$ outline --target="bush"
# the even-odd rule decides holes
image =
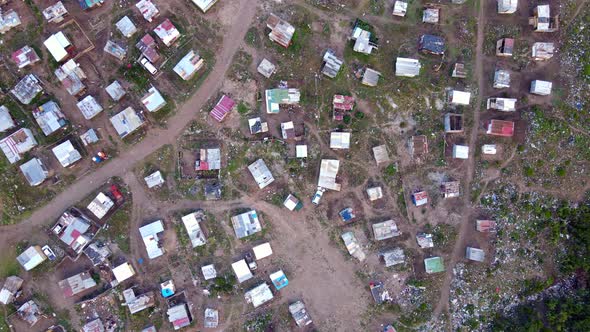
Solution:
[[[525,176],[530,177],[534,176],[535,174],[534,169],[528,166],[526,166],[523,168],[524,174]]]
[[[355,115],[354,113],[356,119],[362,119],[366,116],[365,115],[363,112],[359,111],[357,111],[356,113],[355,111]]]

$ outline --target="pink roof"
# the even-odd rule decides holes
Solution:
[[[205,161],[200,161],[198,170],[209,170],[209,163]]]
[[[175,26],[172,23],[169,19],[167,19],[161,23],[156,29],[163,29],[168,31],[172,30],[176,30]]]
[[[178,319],[173,322],[173,325],[176,327],[183,327],[189,324],[190,322],[188,317],[186,317],[184,318]]]
[[[155,44],[155,40],[154,39],[150,34],[146,34],[143,38],[142,36],[141,42],[145,44],[147,46],[151,46],[149,45]]]
[[[423,199],[427,199],[428,197],[428,193],[425,191],[421,191],[423,192],[414,193],[413,195],[416,201],[418,201]]]
[[[494,135],[498,136],[511,137],[514,135],[514,122],[510,121],[498,120],[491,120],[488,125],[487,132],[487,134]]]
[[[236,103],[230,98],[225,95],[223,95],[219,101],[213,109],[210,114],[215,120],[219,122],[223,121],[225,117],[229,114],[234,107]]]
[[[336,95],[334,95],[333,100],[333,105],[334,109],[338,109],[348,111],[352,110],[354,106],[354,101],[355,103],[354,97],[350,96]]]

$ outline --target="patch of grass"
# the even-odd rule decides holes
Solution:
[[[250,110],[248,106],[243,102],[240,102],[237,107],[237,110],[240,115],[246,115]]]
[[[129,232],[129,226],[131,215],[131,202],[127,202],[125,205],[115,212],[108,222],[108,229],[100,234],[109,238],[116,243],[120,250],[127,254],[130,253],[130,242],[128,234]]]

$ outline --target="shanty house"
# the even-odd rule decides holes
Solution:
[[[313,323],[307,311],[303,302],[301,301],[296,301],[296,302],[289,305],[289,311],[291,314],[297,325],[297,326],[301,328],[309,325]]]
[[[337,178],[337,174],[339,169],[339,165],[340,161],[338,160],[326,159],[322,159],[320,167],[320,171],[318,181],[318,187],[338,191],[341,189],[341,184],[336,182]]]
[[[266,242],[266,243],[261,244],[252,248],[253,253],[256,260],[260,260],[267,257],[271,256],[273,252],[270,243]]]
[[[497,151],[497,148],[495,144],[486,144],[482,145],[482,154],[489,155],[496,155]]]
[[[539,5],[534,8],[533,13],[533,17],[529,17],[529,24],[533,26],[533,30],[536,32],[554,32],[558,30],[559,26],[559,16],[557,15],[552,17],[550,11],[550,4],[544,5]]]
[[[79,136],[84,146],[87,146],[91,144],[95,143],[99,141],[99,139],[96,132],[93,128],[91,128]]]
[[[198,211],[189,214],[182,217],[182,221],[191,241],[191,243],[193,248],[207,244],[206,243],[206,239],[199,222],[204,221],[205,216],[202,211]]]
[[[510,72],[506,70],[501,69],[497,69],[495,72],[494,77],[493,87],[498,89],[503,88],[509,88],[510,86]]]
[[[29,300],[23,304],[17,309],[16,313],[19,318],[25,322],[31,327],[32,327],[44,316],[38,305],[34,300]]]
[[[295,27],[280,18],[276,15],[271,13],[266,23],[267,27],[272,31],[268,35],[271,41],[273,41],[286,48],[290,45],[292,39],[295,32]]]
[[[555,48],[554,43],[546,42],[537,42],[533,44],[532,49],[532,56],[533,60],[538,61],[543,61],[552,58],[555,51]]]
[[[389,294],[389,293],[385,288],[382,282],[370,282],[369,285],[372,296],[376,304],[383,304],[384,302],[388,302],[392,300],[390,295]]]
[[[46,8],[42,11],[42,13],[45,19],[49,23],[59,23],[63,21],[65,16],[69,13],[68,12],[66,8],[63,4],[62,1],[58,1],[58,2]]]
[[[254,277],[249,267],[245,259],[242,259],[242,260],[232,263],[232,268],[236,276],[237,282],[242,283]]]
[[[372,224],[372,227],[376,242],[379,241],[389,239],[401,235],[401,233],[398,229],[396,223],[392,220],[388,220],[386,221]]]
[[[183,303],[172,307],[167,310],[168,321],[172,323],[174,330],[178,330],[182,328],[190,325],[191,321],[191,317],[185,303]]]
[[[516,12],[518,3],[518,0],[497,0],[497,10],[499,14],[512,14]]]
[[[120,138],[124,138],[139,128],[144,124],[144,120],[140,117],[132,107],[128,107],[110,118],[110,121],[113,126],[118,134]]]
[[[103,193],[99,192],[97,196],[93,199],[87,207],[87,209],[93,213],[99,220],[105,217],[112,208],[114,204],[113,200]]]
[[[250,211],[231,217],[232,225],[234,229],[237,238],[240,239],[261,231],[262,227],[257,213],[255,210],[250,210]]]
[[[245,299],[247,303],[251,303],[256,308],[268,302],[273,299],[273,295],[271,290],[266,282],[257,286],[250,290],[245,293]]]
[[[425,34],[420,37],[419,46],[419,50],[424,53],[428,53],[436,55],[443,55],[446,49],[445,42],[443,38],[438,36]]]
[[[18,26],[21,25],[21,21],[19,16],[17,12],[11,9],[8,10],[4,12],[0,11],[0,33],[3,34],[7,33],[9,31],[13,28]]]
[[[343,209],[338,213],[342,221],[346,223],[351,222],[356,216],[353,208],[349,207]]]
[[[136,45],[136,48],[139,49],[143,56],[151,63],[156,63],[160,59],[160,55],[157,51],[157,45],[154,39],[150,34],[145,34]]]
[[[27,162],[20,165],[20,169],[26,179],[31,186],[36,186],[42,184],[47,178],[49,173],[45,166],[39,158],[33,158]]]
[[[268,132],[268,124],[267,122],[263,122],[260,117],[256,117],[248,120],[250,131],[251,134],[254,135],[260,133]]]
[[[97,318],[85,324],[82,328],[82,332],[104,332],[106,331],[101,319]]]
[[[153,189],[152,188],[161,186],[165,181],[160,171],[157,171],[144,178],[145,181],[149,189]]]
[[[514,39],[510,38],[503,38],[499,40],[498,40],[496,44],[496,55],[499,56],[510,57],[513,55],[514,45]]]
[[[511,98],[488,98],[487,101],[487,109],[491,109],[508,112],[512,112],[516,110],[516,105],[517,99]]]
[[[452,157],[456,159],[468,159],[469,157],[469,147],[470,146],[454,144],[452,150]]]
[[[113,268],[112,271],[115,278],[118,283],[122,283],[124,281],[132,277],[136,274],[134,269],[132,265],[127,262],[125,262]]]
[[[416,236],[417,243],[420,248],[424,249],[429,248],[433,248],[434,246],[433,236],[432,234],[424,233],[417,233]]]
[[[466,247],[466,258],[470,260],[479,262],[483,262],[485,258],[485,253],[482,249],[470,247]]]
[[[6,278],[3,287],[0,292],[0,303],[6,305],[12,303],[21,290],[24,280],[17,276],[10,276]]]
[[[22,128],[17,131],[6,137],[0,140],[0,148],[4,153],[7,158],[11,164],[13,164],[21,159],[23,154],[30,150],[37,145],[37,141],[35,139],[31,130],[26,128]]]
[[[31,246],[24,251],[16,258],[20,265],[27,271],[29,271],[37,266],[43,262],[48,258],[46,256],[43,252],[40,246]]]
[[[511,121],[497,120],[493,119],[487,123],[487,129],[486,133],[490,135],[508,137],[512,137],[514,134],[515,124]]]
[[[333,149],[348,149],[350,148],[350,144],[351,134],[350,132],[332,132],[330,138],[330,148]]]
[[[40,58],[34,49],[27,45],[12,53],[11,58],[16,64],[19,69],[21,69],[29,65],[31,65],[41,60]]]
[[[180,37],[180,33],[177,29],[172,23],[169,19],[165,19],[163,22],[154,29],[154,32],[161,40],[166,46],[170,46]]]
[[[396,57],[395,76],[410,77],[414,77],[420,74],[421,66],[419,60],[415,59]]]
[[[407,12],[408,2],[404,0],[396,0],[394,4],[392,15],[400,17],[405,17],[405,16]]]
[[[440,10],[439,8],[432,7],[430,8],[425,8],[423,11],[423,23],[427,23],[436,24],[439,22]]]
[[[349,231],[348,232],[344,232],[341,236],[342,239],[350,255],[362,262],[366,257],[366,256],[356,238],[353,232]]]
[[[356,24],[354,28],[352,33],[351,38],[355,42],[353,47],[353,51],[365,54],[371,54],[373,49],[378,47],[371,39],[371,32],[363,29]]]
[[[195,163],[195,171],[221,170],[221,155],[220,148],[208,148],[206,149],[200,149],[198,155],[197,159]]]
[[[405,255],[403,249],[399,248],[394,248],[394,249],[381,252],[379,256],[383,258],[385,265],[385,267],[390,267],[395,265],[402,264],[405,262]]]
[[[258,159],[253,163],[248,166],[248,169],[254,178],[260,189],[263,189],[274,181],[274,178],[264,161],[262,159]]]
[[[76,209],[72,208],[73,209],[66,210],[60,217],[56,223],[52,228],[52,232],[64,243],[77,254],[80,254],[84,248],[88,245],[92,238],[93,234],[87,234],[91,226],[91,222],[86,216]]]
[[[281,123],[281,130],[282,138],[286,140],[288,139],[292,139],[296,137],[294,124],[293,121],[288,121],[290,122]]]
[[[543,96],[547,96],[551,94],[552,86],[552,82],[540,80],[533,80],[531,84],[530,93]]]
[[[470,101],[470,96],[472,95],[468,92],[454,90],[450,90],[448,94],[447,101],[452,104],[455,105],[469,105]]]
[[[2,133],[6,131],[15,127],[16,127],[16,125],[12,119],[12,117],[6,106],[2,105],[1,107],[0,105],[0,133]]]
[[[428,193],[425,191],[418,191],[420,192],[413,193],[411,196],[412,201],[415,206],[420,206],[424,205],[428,203]]]
[[[58,282],[58,285],[63,294],[65,298],[69,298],[85,291],[93,288],[97,286],[97,284],[88,271],[85,271]]]
[[[86,247],[83,252],[88,258],[92,262],[93,266],[97,266],[105,263],[112,253],[108,245],[100,242],[93,242]]]
[[[344,115],[353,110],[355,103],[355,98],[351,96],[337,95],[333,95],[333,119],[338,121],[342,121],[344,119]]]
[[[409,141],[409,147],[410,153],[414,158],[418,158],[422,156],[424,156],[428,154],[428,146],[427,137],[424,135],[421,135],[417,136],[412,136],[410,140]]]
[[[265,77],[268,78],[276,71],[276,66],[269,61],[265,57],[261,62],[257,68],[258,73],[259,73]]]
[[[196,73],[200,69],[204,66],[204,60],[194,50],[190,50],[189,53],[184,56],[176,65],[173,70],[184,80],[187,81],[191,79]]]
[[[89,120],[96,116],[99,113],[103,111],[103,110],[102,106],[98,103],[94,97],[90,95],[88,95],[77,103],[77,106],[83,115],[85,119]]]
[[[465,64],[461,63],[455,63],[454,66],[452,73],[452,77],[457,78],[466,78],[467,76],[467,72],[465,68]]]
[[[331,78],[335,78],[340,70],[343,63],[343,61],[337,58],[334,51],[329,48],[325,53],[323,57],[323,64],[322,73],[327,76]]]
[[[213,264],[209,264],[201,267],[201,271],[203,275],[204,280],[208,280],[215,279],[217,276],[217,272]]]
[[[87,10],[92,9],[92,8],[101,6],[104,2],[106,0],[78,0],[78,2],[82,10]]]
[[[280,105],[291,105],[298,104],[300,100],[300,93],[299,89],[289,88],[278,88],[276,89],[270,89],[265,91],[266,109],[267,113],[271,114],[275,114],[280,112]]]
[[[45,135],[46,136],[50,135],[56,131],[67,125],[67,121],[59,106],[56,102],[52,101],[48,101],[48,102],[40,106],[33,110],[33,116]]]
[[[125,16],[119,20],[116,24],[117,29],[121,32],[121,34],[127,38],[129,38],[133,36],[138,30],[135,25],[132,21],[128,16]]]
[[[368,196],[370,201],[374,201],[383,198],[383,194],[382,189],[381,187],[372,187],[367,189],[367,196]]]
[[[448,198],[459,197],[460,193],[460,182],[458,181],[446,181],[448,182],[443,182],[441,185],[441,193],[444,198]]]
[[[125,58],[127,54],[127,48],[126,46],[122,46],[118,43],[109,39],[107,41],[103,50],[106,53],[116,58],[122,62]]]
[[[115,101],[119,101],[126,93],[125,89],[122,86],[117,80],[115,80],[109,85],[105,88],[106,91],[109,96]]]
[[[307,145],[303,144],[297,144],[296,147],[296,158],[307,158],[308,154],[308,152]]]
[[[390,157],[389,157],[386,145],[380,145],[372,148],[375,160],[377,164],[381,164],[386,163],[390,161]]]
[[[163,224],[161,220],[156,221],[146,225],[139,228],[139,231],[144,243],[149,258],[152,259],[162,256],[164,254],[164,250],[160,244],[159,234],[163,233],[164,229]]]
[[[460,114],[447,113],[444,117],[444,127],[445,133],[459,133],[463,132],[463,116]]]
[[[207,328],[216,328],[218,327],[219,319],[219,314],[218,310],[212,309],[207,307],[204,313],[204,327]]]
[[[140,0],[136,5],[136,6],[146,21],[151,22],[152,22],[153,18],[157,17],[159,15],[159,11],[152,1],[148,0]]]
[[[129,309],[131,314],[134,314],[155,306],[155,296],[153,291],[148,292],[137,296],[132,288],[129,288],[123,291],[123,295],[125,300],[125,304]]]
[[[60,31],[60,32],[54,34],[44,41],[45,46],[57,62],[60,62],[68,58],[74,47],[64,33]]]
[[[424,259],[425,269],[427,274],[437,273],[442,272],[445,270],[443,261],[442,257],[432,257],[430,258]]]
[[[38,78],[33,74],[28,74],[19,81],[16,85],[10,92],[23,104],[28,105],[39,93],[43,91],[43,89]]]
[[[363,74],[362,82],[360,82],[364,85],[369,86],[373,86],[371,87],[377,86],[381,73],[377,71],[370,68],[366,68]]]
[[[232,99],[224,94],[214,107],[210,113],[210,116],[218,122],[222,122],[233,109],[237,103]]]
[[[82,93],[86,88],[86,87],[82,82],[82,80],[87,78],[83,70],[81,69],[79,64],[72,59],[71,59],[55,70],[55,74],[58,79],[71,96],[75,96]]]
[[[496,230],[496,222],[492,220],[476,220],[476,229],[477,231],[486,233],[489,232],[495,232]]]
[[[82,159],[80,152],[76,149],[69,139],[53,148],[52,151],[55,156],[63,167],[68,167],[72,165],[78,161]]]
[[[193,3],[204,13],[205,13],[219,0],[192,0]]]
[[[141,99],[141,101],[145,108],[150,112],[155,112],[161,109],[166,105],[166,101],[157,89],[153,86],[151,86],[148,91]]]

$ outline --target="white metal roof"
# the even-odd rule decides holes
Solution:
[[[258,73],[259,73],[265,77],[268,78],[276,71],[276,66],[269,61],[265,57],[261,62],[257,68]]]
[[[540,95],[547,95],[551,94],[552,86],[552,82],[540,80],[536,80],[532,81],[531,86],[530,93]]]
[[[511,14],[516,12],[518,3],[518,0],[497,0],[498,9],[498,13],[503,14]]]
[[[408,4],[406,1],[396,0],[398,1],[395,1],[393,12],[392,14],[395,16],[403,17],[406,15]]]
[[[306,158],[308,154],[308,150],[307,145],[296,145],[296,157],[299,158]]]
[[[47,259],[47,258],[39,247],[40,246],[31,246],[18,256],[17,260],[26,271],[30,270],[37,266]]]
[[[470,95],[472,95],[468,92],[453,90],[451,94],[450,102],[453,104],[462,105],[469,105],[470,101]]]
[[[205,12],[213,6],[218,0],[192,0],[193,3],[197,6],[204,12]]]
[[[7,107],[3,105],[1,106],[0,107],[0,132],[3,132],[11,128],[15,127],[15,124],[11,116]]]
[[[51,53],[55,60],[59,62],[65,59],[68,55],[66,48],[72,45],[65,35],[61,31],[57,33],[52,35],[48,39],[44,41],[44,44],[50,53]]]
[[[71,165],[82,158],[80,153],[73,145],[70,140],[68,140],[53,148],[52,151],[56,157],[63,167],[67,167]]]
[[[132,266],[127,262],[124,263],[112,269],[112,271],[116,279],[119,283],[130,278],[135,275],[135,272]]]
[[[106,91],[109,95],[114,101],[119,101],[126,93],[126,92],[119,82],[116,80],[109,85],[105,88]]]
[[[267,242],[260,245],[256,246],[252,249],[254,253],[255,259],[258,260],[271,256],[273,253],[271,246],[269,242]]]
[[[239,283],[241,283],[250,279],[254,276],[253,275],[250,270],[247,263],[246,263],[245,259],[243,259],[232,264],[232,269],[233,269],[237,279]]]
[[[337,191],[340,191],[341,187],[341,184],[336,183],[336,177],[339,169],[339,165],[340,161],[338,160],[324,159],[321,161],[320,172],[318,182],[318,186],[324,188]]]
[[[103,111],[103,110],[102,106],[98,103],[94,97],[90,95],[89,95],[77,103],[77,107],[78,107],[85,118],[85,119],[89,120],[91,119],[99,113]]]
[[[117,132],[122,139],[127,136],[142,126],[144,122],[138,115],[132,107],[128,107],[110,118],[110,121]]]
[[[260,189],[264,188],[273,182],[274,182],[274,178],[270,171],[262,159],[255,160],[255,162],[248,166],[248,168],[258,185]]]
[[[157,171],[144,178],[149,189],[158,186],[164,183],[165,181],[160,171]]]
[[[468,159],[469,157],[469,148],[468,146],[460,145],[454,145],[453,148],[453,157],[459,159]]]
[[[333,132],[331,133],[330,144],[330,148],[335,149],[349,149],[350,147],[351,132]]]
[[[245,298],[248,303],[252,303],[255,308],[256,308],[273,299],[273,295],[271,290],[267,283],[263,283],[245,293]]]
[[[102,219],[114,205],[114,202],[107,196],[104,193],[100,192],[94,200],[87,207],[97,218]]]
[[[189,80],[198,70],[202,68],[204,64],[204,60],[193,50],[191,50],[177,63],[173,70],[182,78],[185,80]]]
[[[166,103],[165,99],[163,97],[160,93],[156,88],[152,86],[148,91],[148,93],[142,97],[141,101],[148,111],[153,112],[155,112],[163,107]]]
[[[123,35],[124,36],[128,38],[130,37],[137,32],[137,28],[128,16],[125,16],[119,20],[116,24],[116,26],[118,29]]]
[[[487,103],[487,109],[494,109],[502,111],[515,111],[516,109],[516,105],[517,99],[513,98],[488,98]]]
[[[199,221],[196,217],[196,213],[192,213],[182,217],[182,221],[186,229],[192,244],[192,248],[206,244],[206,239],[202,230],[200,226]]]
[[[139,230],[146,248],[149,258],[152,259],[162,256],[164,253],[163,249],[160,247],[159,242],[158,234],[163,232],[164,230],[163,224],[161,220],[158,220],[142,227]]]

